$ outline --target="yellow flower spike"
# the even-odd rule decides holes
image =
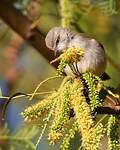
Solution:
[[[119,150],[120,149],[120,145],[119,136],[118,137],[119,133],[119,126],[117,121],[117,117],[112,115],[111,115],[108,121],[107,136],[108,134],[108,144],[109,150]]]
[[[38,146],[44,134],[48,124],[49,120],[50,122],[50,118],[51,118],[54,111],[54,109],[56,105],[57,99],[54,99],[54,102],[53,102],[50,110],[47,116],[44,120],[45,124],[43,126],[42,131],[39,137],[35,146],[36,148],[35,148],[36,150]],[[56,95],[57,97],[57,92]],[[55,98],[55,97],[54,96],[54,98]]]
[[[71,84],[70,92],[72,96],[71,101],[71,103],[75,112],[75,116],[78,124],[78,127],[81,133],[82,137],[82,145],[88,150],[98,150],[100,145],[100,140],[103,135],[103,126],[101,125],[99,125],[95,128],[94,129],[95,124],[93,120],[91,115],[91,111],[90,108],[86,102],[86,100],[83,94],[83,88],[82,81],[79,79],[74,79],[74,81],[72,85]]]
[[[23,117],[25,122],[27,122],[28,120],[28,122],[33,121],[34,121],[40,118],[40,116],[44,116],[42,115],[47,112],[51,107],[57,94],[55,91],[53,94],[42,100],[36,104],[35,104],[31,106],[30,106],[24,110],[25,111],[21,113]]]
[[[48,138],[50,145],[53,145],[57,143],[58,141],[58,140],[64,135],[60,132],[53,131],[49,133],[49,137]]]
[[[69,114],[70,110],[69,93],[69,87],[71,83],[69,82],[71,81],[67,81],[65,84],[64,83],[62,87],[61,85],[61,89],[59,94],[60,96],[58,101],[57,102],[56,106],[54,119],[53,121],[49,135],[49,138],[48,138],[50,142],[50,144],[52,144],[56,143],[56,141],[60,140],[60,139],[64,134],[65,127],[68,122],[69,124]]]
[[[89,72],[85,73],[82,75],[84,80],[85,80],[86,85],[87,84],[89,92],[90,103],[90,107],[93,112],[97,107],[98,107],[102,106],[103,100],[104,99],[100,98],[99,94],[100,90],[104,87],[103,84],[103,83],[100,78]]]
[[[65,68],[67,64],[77,62],[81,60],[84,54],[84,50],[81,48],[72,47],[67,49],[63,52],[65,53],[62,53],[59,57],[52,61],[50,62],[53,63],[60,60],[60,63],[57,70],[58,70],[58,74],[61,75],[62,75],[64,71],[64,67]]]
[[[77,62],[75,61],[80,61],[84,54],[84,50],[83,49],[78,47],[79,48],[73,47],[67,49],[63,52],[65,53],[63,53],[57,58],[56,58],[49,63],[55,63],[55,62],[60,60],[64,60],[68,63]]]
[[[72,47],[70,48],[67,49],[67,51],[66,49],[64,53],[60,55],[60,58],[64,60],[66,60],[66,62],[70,63],[78,61],[80,61],[84,54],[84,50],[82,48],[78,48]]]
[[[60,150],[68,150],[68,147],[69,149],[71,138],[72,140],[75,136],[76,131],[78,131],[78,123],[76,122],[74,122],[68,132],[65,136],[62,143],[60,147]]]
[[[60,1],[61,13],[62,19],[61,17],[62,21],[61,19],[61,25],[64,27],[69,27],[70,28],[71,27],[71,23],[73,23],[74,19],[74,15],[73,11],[74,9],[73,4],[70,4],[72,3],[68,0],[60,0],[59,3]]]

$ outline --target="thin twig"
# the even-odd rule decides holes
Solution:
[[[35,93],[35,96],[38,95],[50,94],[54,92],[55,91],[50,91],[46,92],[39,92]],[[25,95],[19,95],[20,96],[16,96],[11,99],[13,99],[22,98],[20,97],[25,97]],[[0,96],[0,99],[3,99],[8,100],[10,98],[6,96]],[[34,94],[32,93],[28,94],[25,94],[28,96],[32,96]]]
[[[53,79],[58,78],[62,78],[59,76],[53,76],[51,77],[50,77],[39,83],[37,87],[35,89],[29,100],[32,100],[35,95],[35,94],[42,85],[46,82]]]

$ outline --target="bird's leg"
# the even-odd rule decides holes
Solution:
[[[76,75],[77,75],[77,72],[76,67],[72,62],[72,66]]]
[[[73,64],[69,64],[70,67],[74,75],[75,74],[76,76],[76,70]]]
[[[80,76],[80,74],[77,64],[77,63],[76,61],[74,65],[73,63],[69,64],[69,65],[71,69],[74,74],[74,75],[79,76]]]
[[[78,67],[77,62],[75,62],[75,66],[77,74],[80,75],[80,73]]]

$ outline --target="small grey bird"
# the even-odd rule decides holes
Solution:
[[[65,49],[69,48],[74,47],[82,48],[84,51],[84,55],[80,62],[79,60],[76,65],[74,64],[71,66],[66,66],[65,71],[66,74],[69,75],[74,74],[73,71],[74,70],[78,70],[75,72],[79,72],[80,74],[89,71],[93,73],[98,76],[99,76],[103,75],[106,67],[106,56],[104,48],[97,40],[93,38],[88,36],[84,33],[79,33],[73,32],[66,28],[60,27],[53,27],[48,33],[45,39],[46,45],[48,48],[52,50],[56,53],[61,53],[65,51]]]

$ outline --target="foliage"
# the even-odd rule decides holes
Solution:
[[[82,143],[79,147],[83,147],[88,150],[96,150],[100,148],[101,139],[105,133],[105,129],[104,125],[100,120],[97,124],[94,118],[94,114],[97,110],[98,107],[102,106],[105,96],[101,95],[103,88],[108,95],[107,89],[104,85],[100,78],[96,76],[89,72],[85,72],[87,73],[81,75],[81,77],[73,78],[69,77],[65,77],[59,89],[55,91],[51,94],[46,96],[44,99],[39,101],[35,104],[26,108],[22,114],[25,122],[38,124],[40,119],[43,119],[44,125],[40,135],[36,144],[36,145],[31,142],[31,139],[36,135],[36,131],[32,130],[31,126],[28,131],[26,127],[25,129],[13,135],[7,135],[6,131],[2,136],[1,134],[1,139],[13,141],[13,147],[15,142],[19,145],[24,144],[27,146],[26,149],[37,149],[43,135],[49,123],[51,124],[48,137],[50,144],[55,144],[61,140],[62,140],[62,144],[60,146],[60,150],[65,150],[69,149],[72,140],[77,132],[81,135]],[[73,28],[79,31],[81,30],[79,23],[80,18],[88,14],[94,9],[96,8],[106,14],[111,15],[116,14],[117,10],[116,9],[116,0],[104,0],[106,1],[100,0],[97,1],[89,0],[82,1],[78,0],[60,0],[61,13],[61,25],[65,27]],[[81,49],[72,48],[67,51],[54,61],[60,60],[60,64],[58,67],[58,73],[60,76],[63,75],[66,65],[77,61],[81,59],[84,53]],[[108,122],[108,127],[107,131],[108,133],[109,141],[108,145],[110,150],[117,150],[119,145],[117,133],[118,127],[117,120],[115,116],[111,116]],[[25,10],[29,0],[24,3],[24,1],[12,0],[17,7],[22,10]],[[33,95],[37,92],[35,91]],[[59,15],[56,17],[60,17]]]
[[[112,15],[117,14],[117,1],[115,0],[104,0],[106,1],[102,1],[98,3],[97,4],[104,13],[108,15]]]
[[[21,10],[25,10],[27,6],[31,0],[25,0],[27,1],[21,0],[8,0],[11,2],[19,9]]]
[[[38,129],[37,131],[37,126],[34,125],[30,126],[28,125],[28,126],[21,127],[21,129],[19,129],[13,134],[9,133],[11,132],[9,131],[7,126],[5,126],[2,130],[1,128],[0,140],[2,140],[10,143],[12,144],[9,144],[7,148],[10,149],[8,150],[16,149],[16,145],[18,150],[19,149],[23,148],[25,150],[35,150],[35,147],[32,141],[32,139],[37,135]]]
[[[104,13],[109,16],[110,15],[116,14],[117,12],[117,1],[115,0],[104,0],[106,1],[100,0],[95,1],[87,0],[83,1],[75,0],[60,0],[61,11],[62,21],[61,19],[61,24],[64,28],[65,27],[73,28],[79,31],[80,30],[81,32],[81,30],[78,23],[80,19],[81,18],[89,14],[92,10],[97,8],[98,10],[103,12]]]

